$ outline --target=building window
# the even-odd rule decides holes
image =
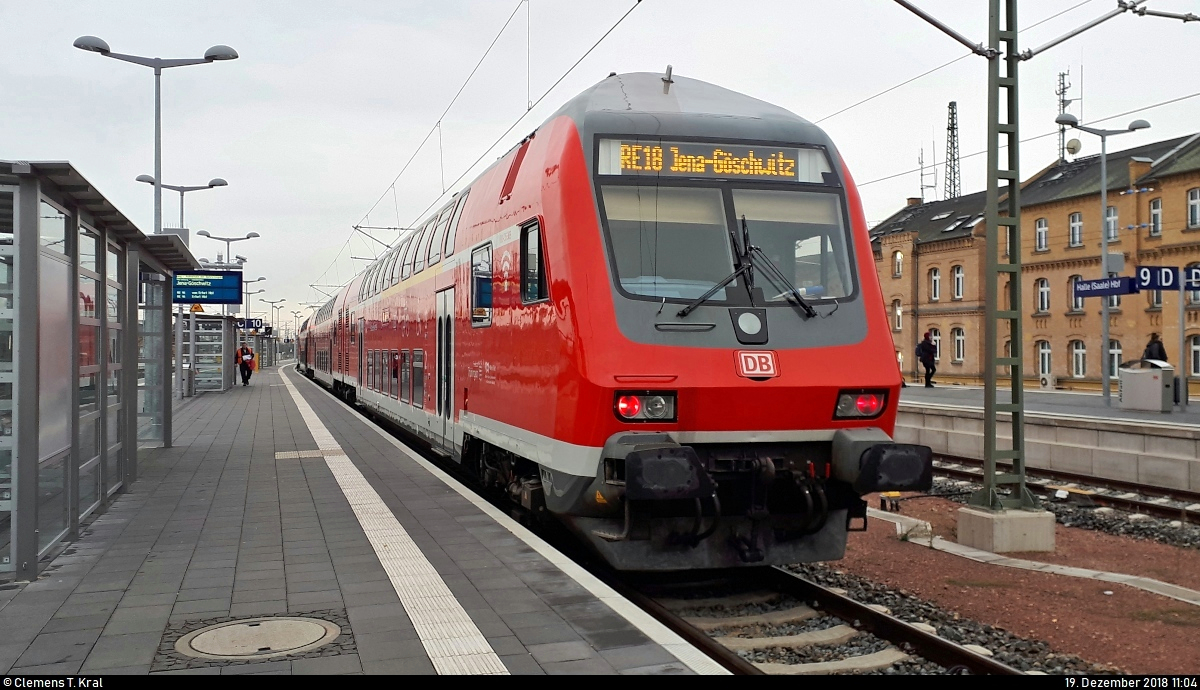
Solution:
[[[1152,236],[1160,236],[1162,229],[1162,207],[1161,198],[1150,200],[1150,227],[1149,234]]]
[[[1083,242],[1082,235],[1083,227],[1082,214],[1077,212],[1069,215],[1069,245],[1073,247],[1082,246]]]
[[[1108,359],[1109,373],[1110,377],[1115,377],[1122,361],[1123,351],[1120,341],[1114,340],[1109,340],[1109,355]]]
[[[954,343],[954,361],[961,363],[965,358],[965,334],[963,328],[955,328],[951,330]]]
[[[1188,227],[1200,227],[1200,188],[1195,188],[1188,191]]]
[[[937,267],[930,270],[930,301],[938,301],[940,298],[940,271]]]
[[[1076,293],[1076,284],[1082,280],[1082,276],[1074,275],[1069,278],[1069,283],[1068,288],[1071,295],[1071,307],[1072,311],[1082,311],[1084,308],[1084,298]]]
[[[893,253],[893,276],[898,277],[902,276],[903,262],[903,254],[899,250]]]
[[[1004,343],[1003,353],[1004,351],[1004,357],[1008,358],[1012,358],[1012,347],[1011,340],[1006,340]],[[1013,372],[1012,371],[1012,365],[1006,365],[1005,368],[1006,375],[1011,376]]]
[[[1050,308],[1050,288],[1048,279],[1041,278],[1035,281],[1036,303],[1036,311],[1040,313],[1048,312]]]
[[[1086,374],[1086,347],[1083,341],[1079,340],[1071,341],[1070,345],[1072,360],[1072,376],[1075,378],[1083,378]]]
[[[536,221],[522,228],[521,240],[522,262],[522,300],[526,303],[542,301],[548,299],[548,294],[545,264],[540,243],[540,229]]]
[[[1109,241],[1119,239],[1118,232],[1118,214],[1115,206],[1108,206],[1105,215],[1105,225]]]
[[[894,300],[892,303],[892,307],[894,315],[894,331],[902,331],[902,304],[900,300]]]
[[[1193,286],[1198,289],[1187,290],[1188,296],[1188,303],[1192,305],[1200,305],[1200,286]],[[1191,263],[1185,269],[1185,271],[1189,272],[1193,270],[1200,269],[1200,263]],[[1187,285],[1185,281],[1184,287],[1194,287],[1191,285]],[[1187,280],[1186,274],[1183,279]]]
[[[1151,290],[1148,295],[1149,305],[1150,309],[1161,309],[1162,305],[1162,290]]]
[[[1121,299],[1120,295],[1113,295],[1109,297],[1109,308],[1120,308],[1121,304]],[[1113,278],[1118,277],[1118,273],[1110,272],[1107,277]]]
[[[962,299],[965,288],[965,281],[964,270],[962,266],[957,265],[952,268],[953,286],[953,299]]]
[[[935,353],[934,357],[935,361],[940,361],[940,330],[936,328],[930,329],[931,341],[935,348]]]
[[[1037,341],[1039,376],[1046,376],[1050,375],[1052,370],[1051,347],[1049,341]]]
[[[1200,377],[1200,335],[1189,337],[1191,356],[1191,376]]]
[[[1048,249],[1048,221],[1044,218],[1039,218],[1035,224],[1035,249],[1038,251],[1044,251]]]

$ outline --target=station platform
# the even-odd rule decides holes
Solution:
[[[0,586],[0,675],[141,674],[722,674],[720,666],[503,514],[290,368],[257,372],[249,386],[200,396],[177,411],[174,447],[140,451],[138,481],[47,566],[36,582]],[[311,648],[313,629],[332,642]],[[185,655],[180,649],[204,651],[210,658]]]
[[[1026,390],[1024,394],[1027,414],[1057,415],[1161,424],[1200,427],[1200,401],[1192,401],[1183,412],[1177,406],[1171,413],[1121,409],[1116,392],[1111,395],[1111,407],[1106,407],[1100,394],[1089,392]],[[945,405],[982,410],[984,391],[982,387],[955,386],[938,386],[931,388],[911,384],[901,389],[900,404],[918,406],[928,404]],[[1009,400],[1008,391],[1002,390],[999,397],[1006,404]]]

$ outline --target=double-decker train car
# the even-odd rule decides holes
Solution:
[[[701,81],[637,72],[611,76],[573,99],[319,309],[302,327],[299,368],[340,395],[399,426],[467,472],[536,513],[562,521],[614,567],[627,570],[681,570],[833,560],[843,556],[849,530],[865,519],[867,492],[928,489],[932,472],[929,448],[892,442],[900,380],[859,196],[843,161],[824,131],[784,109]]]

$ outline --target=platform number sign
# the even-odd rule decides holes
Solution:
[[[1137,287],[1141,290],[1159,290],[1176,291],[1181,290],[1180,269],[1175,267],[1139,266],[1137,270]]]
[[[1184,269],[1184,284],[1185,289],[1194,290],[1200,290],[1200,266],[1191,266]]]

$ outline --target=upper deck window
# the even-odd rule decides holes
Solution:
[[[724,144],[601,139],[596,171],[602,176],[617,175],[753,180],[823,184],[832,168],[823,149],[762,145]]]

